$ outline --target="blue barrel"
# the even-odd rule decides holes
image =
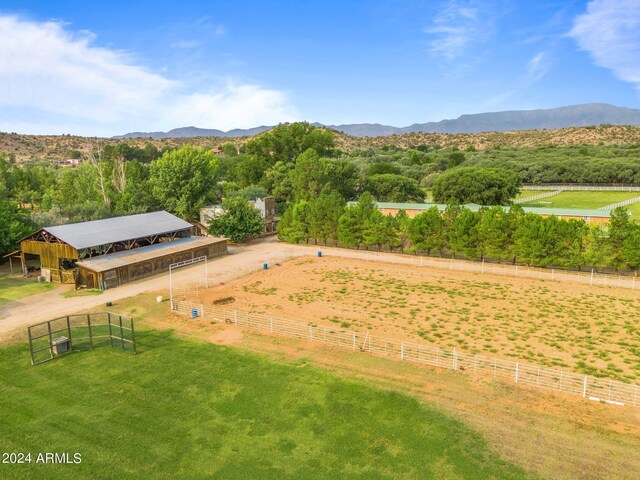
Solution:
[[[263,264],[263,269],[266,270],[268,269],[268,264],[266,263]]]
[[[192,318],[197,318],[198,316],[198,312],[197,308],[193,308],[191,314],[192,312]]]
[[[317,253],[318,257],[322,257],[322,251],[318,251]]]

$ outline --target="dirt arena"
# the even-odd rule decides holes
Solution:
[[[199,293],[199,301],[205,304],[267,314],[272,316],[359,331],[369,330],[375,335],[398,339],[420,339],[435,345],[504,358],[516,358],[542,365],[566,367],[582,373],[630,381],[640,378],[640,326],[637,321],[640,304],[638,291],[540,280],[494,276],[368,261],[336,258],[300,257]]]

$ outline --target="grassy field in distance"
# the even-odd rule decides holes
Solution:
[[[517,479],[530,477],[489,450],[483,437],[458,421],[407,396],[375,388],[362,381],[347,380],[321,370],[303,360],[292,363],[275,362],[258,355],[198,341],[178,339],[167,331],[141,329],[138,333],[138,355],[107,348],[73,353],[37,367],[30,366],[27,346],[23,344],[0,348],[0,400],[3,408],[0,418],[0,442],[5,452],[81,452],[81,465],[0,464],[0,477],[16,479],[29,478],[146,478],[295,479],[348,478],[352,479],[481,478]]]
[[[556,195],[529,203],[523,203],[522,206],[538,207],[543,206],[555,208],[566,208],[597,209],[612,204],[636,197],[640,197],[640,192],[586,191],[566,191]],[[552,202],[549,204],[541,205],[539,202]],[[531,192],[532,196],[542,192]],[[524,191],[519,198],[525,198]]]

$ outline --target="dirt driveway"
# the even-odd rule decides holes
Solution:
[[[23,298],[17,301],[7,303],[0,306],[0,337],[16,329],[24,326],[95,307],[110,301],[114,302],[121,299],[137,295],[141,293],[169,290],[169,274],[164,274],[123,285],[99,295],[74,297],[66,298],[62,295],[70,290],[71,286],[64,286],[48,292]],[[266,260],[266,256],[272,257],[292,251],[289,245],[278,243],[277,237],[269,237],[251,243],[247,245],[229,247],[229,255],[208,261],[209,276],[226,275],[233,271],[241,271],[252,265],[259,265]],[[180,269],[174,276],[176,283],[187,280],[194,275],[194,271],[202,271],[202,266]]]

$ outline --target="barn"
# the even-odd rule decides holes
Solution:
[[[165,211],[156,212],[43,228],[20,241],[20,255],[24,271],[26,256],[38,256],[42,273],[47,281],[74,284],[79,287],[106,289],[165,271],[173,263],[203,256],[210,258],[227,253],[227,240],[219,237],[198,237],[192,235],[193,225]]]

